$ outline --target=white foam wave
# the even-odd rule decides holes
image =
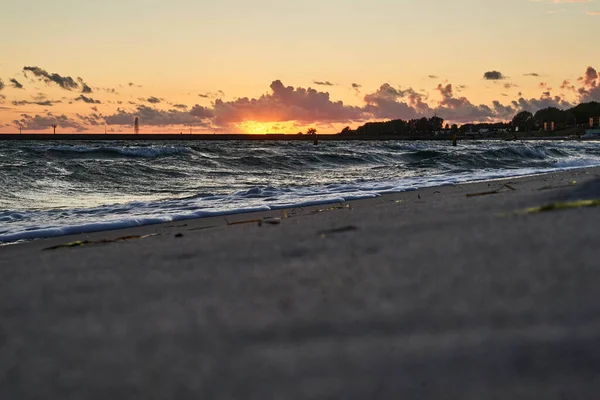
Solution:
[[[163,156],[175,155],[189,152],[190,151],[187,147],[165,146],[137,146],[100,147],[81,145],[59,145],[57,146],[45,146],[41,148],[46,151],[83,153],[112,153],[130,157],[155,158]]]

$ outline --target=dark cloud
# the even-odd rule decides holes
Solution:
[[[541,76],[540,75],[540,74],[533,72],[531,73],[525,73],[524,76],[537,77]]]
[[[17,89],[23,89],[24,87],[20,82],[13,78],[9,80],[10,81],[13,87]]]
[[[89,94],[94,92],[93,91],[92,88],[87,85],[80,76],[77,79],[79,82],[81,86],[81,93],[85,94]]]
[[[92,93],[93,92],[92,88],[87,85],[88,84],[83,83],[82,85],[82,89],[81,93],[88,94]]]
[[[449,84],[445,85],[439,84],[437,88],[437,89],[444,98],[449,98],[453,97],[453,93],[452,84]]]
[[[56,115],[52,113],[48,113],[45,115],[37,115],[32,116],[28,114],[21,114],[21,119],[12,121],[16,126],[28,130],[33,130],[38,131],[50,129],[52,124],[56,124],[62,128],[73,128],[79,131],[84,131],[88,129],[76,121],[63,114],[61,115]]]
[[[447,120],[455,122],[480,122],[491,121],[499,118],[498,112],[506,113],[508,111],[498,102],[494,103],[494,109],[484,104],[478,105],[472,104],[465,96],[455,97],[452,84],[445,85],[439,84],[437,90],[441,93],[442,99],[433,111],[439,116]]]
[[[581,102],[600,101],[600,78],[597,72],[593,67],[589,66],[582,77],[578,78],[578,81],[583,85],[577,90],[581,101]]]
[[[363,86],[357,83],[352,83],[352,88],[354,89],[358,89],[362,87]]]
[[[77,117],[81,120],[87,125],[95,126],[104,125],[105,121],[103,116],[97,113],[97,109],[96,110],[94,106],[92,109],[96,112],[88,114],[89,115],[76,114]]]
[[[582,77],[578,78],[579,81],[583,83],[584,86],[593,87],[597,86],[596,80],[598,79],[598,75],[597,71],[593,67],[589,66]]]
[[[502,72],[497,71],[489,71],[484,73],[484,79],[489,80],[502,80],[507,78],[501,73]]]
[[[564,80],[560,87],[561,89],[566,90],[573,91],[577,91],[577,90],[576,86],[571,83],[570,80],[566,80],[568,79]]]
[[[211,109],[195,104],[189,112],[189,114],[193,116],[198,118],[205,119],[211,118],[215,115]]]
[[[47,106],[52,106],[55,104],[63,103],[62,102],[61,100],[54,100],[56,101],[39,99],[38,100],[32,101],[21,100],[19,101],[12,101],[12,104],[16,106],[32,105]]]
[[[189,111],[168,110],[168,111],[158,109],[144,105],[138,105],[136,109],[132,111],[123,110],[119,108],[115,114],[104,117],[106,123],[113,125],[132,125],[135,117],[139,117],[141,124],[151,126],[185,125],[200,126],[209,126],[209,120],[213,115],[211,110],[198,105],[195,106]]]
[[[3,90],[5,87],[5,85],[2,79],[0,79],[0,90]]]
[[[187,109],[188,107],[187,105],[183,104],[173,104],[173,107],[180,109]]]
[[[198,94],[199,97],[206,98],[213,98],[224,97],[225,95],[225,94],[222,90],[218,90],[215,92],[210,92],[202,93]]]
[[[160,99],[156,97],[152,96],[148,98],[147,97],[146,101],[152,104],[157,104],[161,102],[161,99]]]
[[[293,121],[312,123],[316,121],[325,122],[345,122],[353,120],[362,120],[363,111],[359,107],[347,106],[342,101],[332,102],[328,92],[320,92],[314,89],[295,88],[291,86],[285,86],[281,81],[277,80],[270,85],[271,93],[254,99],[244,98],[226,102],[220,99],[216,100],[214,105],[215,123],[220,126],[225,126],[246,121],[274,122]]]
[[[569,108],[575,105],[558,96],[552,97],[548,94],[544,93],[539,99],[534,98],[528,99],[521,97],[517,100],[512,101],[512,104],[517,111],[527,111],[535,113],[537,111],[541,109],[551,107],[555,107],[560,109]]]
[[[424,113],[430,111],[429,106],[423,102],[423,96],[411,88],[404,90],[394,88],[390,84],[385,83],[375,92],[368,94],[364,97],[365,105],[364,110],[369,116],[362,116],[366,118],[370,116],[376,118],[403,119],[407,120],[420,117]]]
[[[73,78],[68,76],[64,77],[56,73],[49,73],[45,70],[36,66],[32,67],[27,66],[22,69],[26,77],[28,72],[33,74],[34,76],[43,81],[47,84],[51,83],[55,83],[65,90],[74,90],[79,88],[78,84]]]
[[[316,80],[312,82],[316,85],[325,86],[334,86],[334,84],[329,81],[316,81]]]
[[[438,79],[438,76],[434,75],[429,75],[427,76],[431,79]]]
[[[78,101],[82,101],[86,103],[93,104],[101,104],[101,101],[93,99],[94,98],[87,97],[83,95],[81,95],[73,100]]]

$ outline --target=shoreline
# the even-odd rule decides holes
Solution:
[[[214,211],[214,215],[182,217],[168,221],[97,230],[85,230],[81,232],[63,234],[6,242],[0,242],[0,250],[5,247],[19,246],[42,241],[71,242],[91,240],[91,241],[104,240],[99,238],[105,236],[111,237],[140,236],[162,233],[168,228],[191,225],[196,228],[207,226],[212,227],[236,222],[250,220],[255,222],[261,219],[280,219],[284,216],[300,216],[309,214],[319,210],[326,210],[332,207],[343,207],[349,205],[382,201],[385,202],[387,198],[410,197],[423,191],[436,192],[441,189],[456,188],[457,191],[475,189],[492,183],[497,184],[522,180],[533,180],[542,179],[546,176],[565,175],[587,173],[600,173],[600,166],[593,166],[589,167],[575,167],[545,172],[531,174],[508,176],[455,183],[412,188],[396,192],[388,192],[364,196],[364,198],[342,199],[328,199],[321,202],[317,201],[288,206],[265,206],[271,209],[250,209],[230,212],[226,211]],[[74,229],[78,226],[63,228],[50,228],[42,230],[63,229]],[[90,223],[93,224],[102,224],[102,222]],[[151,217],[157,219],[166,217]]]
[[[48,239],[0,247],[0,324],[3,333],[2,364],[10,377],[0,385],[1,398],[64,398],[66,393],[77,398],[245,398],[249,399],[376,398],[446,398],[448,394],[461,399],[593,398],[600,390],[600,304],[597,293],[600,280],[598,237],[600,186],[600,167],[424,189],[335,205],[283,211],[209,218],[123,230]],[[70,241],[91,241],[69,247]],[[562,205],[540,209],[547,204]]]

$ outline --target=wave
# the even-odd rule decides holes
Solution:
[[[190,149],[186,147],[171,147],[167,146],[161,147],[151,147],[143,146],[137,147],[133,146],[121,147],[100,147],[81,145],[62,145],[58,146],[46,146],[35,148],[35,150],[49,153],[71,155],[94,154],[100,156],[121,156],[128,157],[151,158],[155,158],[176,155],[190,152]]]
[[[596,145],[585,142],[510,142],[464,142],[456,148],[444,143],[420,142],[326,142],[316,147],[304,142],[200,142],[179,142],[113,143],[83,142],[59,142],[51,145],[35,142],[6,144],[0,147],[0,185],[11,189],[0,193],[0,242],[5,242],[133,226],[247,210],[264,210],[362,198],[426,187],[600,165],[600,150]]]

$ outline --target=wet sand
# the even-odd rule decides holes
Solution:
[[[363,398],[416,399],[589,399],[600,393],[600,238],[600,208],[591,207],[535,213],[524,212],[527,208],[560,201],[600,198],[600,168],[428,189],[339,204],[212,218],[44,240],[0,247],[0,399],[168,399],[271,399]],[[78,241],[99,242],[80,246],[44,249]],[[121,237],[154,236],[109,242]]]

